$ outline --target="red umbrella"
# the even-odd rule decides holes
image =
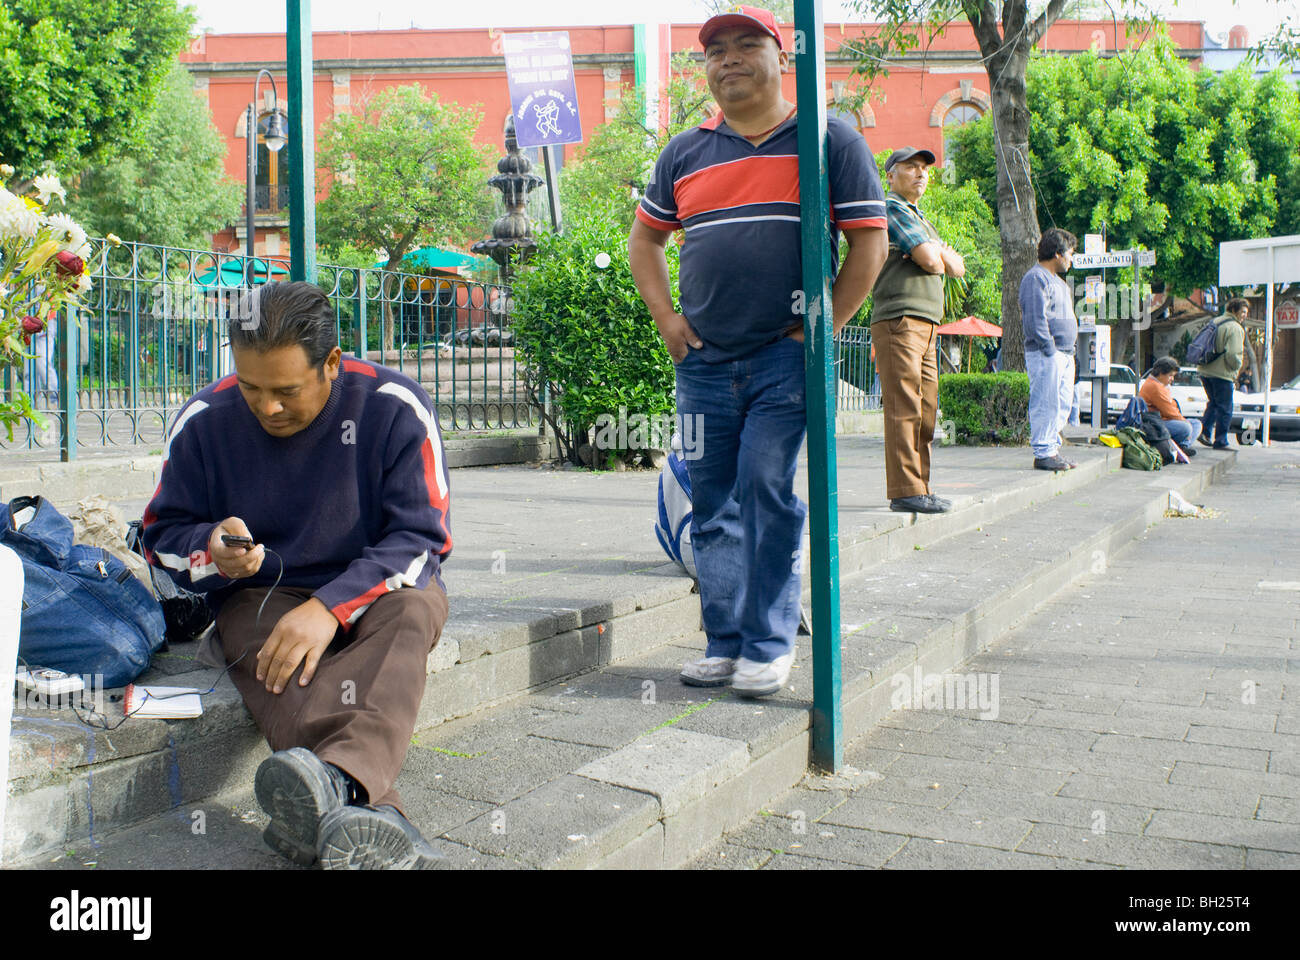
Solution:
[[[948,335],[972,337],[1002,337],[1002,328],[972,315],[937,328],[936,333],[940,335]],[[970,355],[968,350],[967,355],[967,367],[969,370]]]
[[[936,333],[942,335],[1002,337],[1002,328],[974,316],[966,316],[960,320],[937,327]]]

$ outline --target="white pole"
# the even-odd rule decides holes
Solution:
[[[11,723],[22,597],[24,588],[24,574],[20,557],[10,548],[0,544],[0,862],[3,862],[5,809],[7,792]]]
[[[1269,253],[1269,277],[1266,298],[1265,339],[1265,373],[1263,415],[1263,445],[1267,447],[1270,443],[1270,395],[1273,364],[1273,352],[1272,348],[1273,332],[1274,288],[1276,246],[1270,244],[1268,249]]]

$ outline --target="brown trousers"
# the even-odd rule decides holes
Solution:
[[[930,448],[936,423],[938,370],[935,343],[937,325],[924,319],[904,316],[894,319],[883,319],[872,323],[870,328],[881,386],[884,423],[887,496],[890,500],[929,494]]]
[[[248,588],[226,599],[215,621],[228,664],[243,656],[230,675],[273,751],[303,746],[346,772],[367,789],[371,804],[391,804],[401,810],[401,801],[393,785],[402,766],[412,736],[427,677],[427,656],[437,643],[448,614],[448,598],[434,579],[423,591],[405,587],[378,597],[347,633],[340,628],[319,663],[313,680],[305,687],[299,686],[300,666],[279,695],[271,693],[256,678],[256,656],[281,616],[312,597],[310,589],[281,587],[274,590],[256,626],[257,609],[266,596],[266,588]]]

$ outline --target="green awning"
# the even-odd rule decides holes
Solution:
[[[482,269],[491,265],[491,261],[465,253],[429,246],[425,246],[407,253],[400,262],[400,268],[414,270],[435,270],[458,273],[473,269]],[[386,268],[386,262],[375,263],[375,268]]]
[[[225,288],[236,288],[246,284],[246,272],[244,262],[232,260],[222,264],[219,273],[215,267],[195,277],[195,284],[206,289]],[[267,279],[267,261],[259,257],[252,260],[254,271],[253,281],[255,285],[265,283]],[[273,276],[287,276],[289,271],[278,263],[272,262],[271,269]]]

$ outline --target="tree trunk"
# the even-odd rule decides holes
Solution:
[[[1002,257],[1002,301],[1001,324],[1003,328],[1001,370],[1024,371],[1024,340],[1018,296],[1020,281],[1037,260],[1037,247],[1040,236],[1034,191],[1030,177],[1028,136],[1030,116],[1026,103],[1025,74],[1028,51],[1009,51],[1006,57],[990,61],[991,95],[998,149],[998,183],[997,198]]]

